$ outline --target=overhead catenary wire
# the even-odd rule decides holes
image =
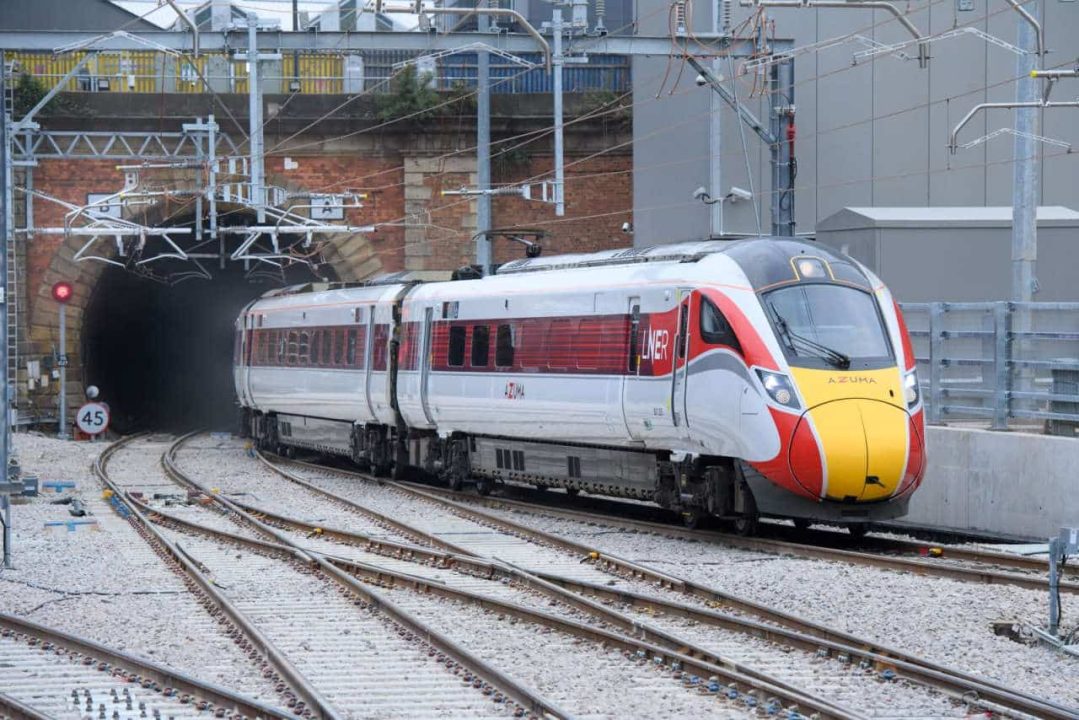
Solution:
[[[795,87],[814,82],[820,79],[851,70],[853,66],[846,66],[829,72],[812,76],[807,76],[795,83]],[[900,114],[905,111],[901,109],[892,113],[868,118],[850,123],[842,127],[851,127],[873,121],[876,118],[883,118]],[[894,18],[890,16],[885,20],[854,30],[853,33],[865,32],[879,26],[894,22]],[[995,86],[1015,80],[1009,78],[1008,80],[964,93],[960,93],[950,98],[954,99],[969,94],[975,94]],[[1005,8],[971,20],[970,23],[976,23],[981,22],[994,15],[1001,12],[1010,12]],[[475,149],[474,145],[447,154],[443,157],[464,153]],[[642,98],[634,102],[625,109],[633,108],[647,101],[651,98]],[[831,130],[821,131],[805,136],[809,137],[841,129],[835,128]],[[933,0],[925,6],[926,8],[944,1],[945,0]],[[365,179],[366,176],[354,176],[348,180],[353,181]],[[348,134],[351,136],[368,131],[364,129]],[[691,92],[697,88],[691,88],[687,90],[676,91],[680,94],[687,92]],[[916,109],[923,105],[917,105],[910,109]],[[380,172],[379,174],[393,169],[391,168]],[[506,142],[505,138],[497,142]],[[673,88],[671,95],[676,92]],[[700,117],[708,113],[695,116]],[[551,132],[550,127],[546,132]],[[1027,0],[1028,3],[1035,0]],[[385,127],[387,123],[379,127]],[[530,181],[537,178],[529,178]],[[336,181],[340,184],[343,181]]]
[[[843,127],[849,127],[860,124],[864,122],[870,122],[881,117],[885,117],[910,111],[926,105],[942,102],[944,100],[939,100],[928,103],[924,103],[914,107],[901,109],[888,114],[851,123]],[[611,151],[618,148],[608,148],[608,149],[574,162],[573,165],[579,164],[579,163]],[[586,176],[580,176],[583,177],[595,177],[604,174],[613,174],[623,172],[625,171],[608,171],[605,173],[593,173]],[[542,133],[549,133],[550,129],[546,129],[538,131],[530,131],[530,134],[536,136],[542,136]],[[830,132],[834,132],[842,128],[832,128],[830,129],[820,131],[814,134],[821,135]],[[384,127],[400,120],[406,119],[408,118],[402,118],[389,121],[377,127]],[[811,82],[818,78],[807,78],[797,84],[802,84],[807,82]],[[969,92],[971,93],[984,92],[984,89],[977,89]],[[455,98],[443,104],[447,104],[461,99],[462,98]],[[975,19],[975,23],[984,20],[986,16],[982,16],[984,17]],[[378,172],[377,174],[382,174],[393,169],[386,169]],[[448,156],[453,154],[457,154],[462,151],[455,151],[457,152],[445,154]],[[825,76],[829,74],[833,74],[840,71],[834,71],[832,73],[824,74],[818,77]],[[953,96],[950,99],[964,95],[969,93],[963,93],[957,96]],[[501,139],[499,143],[505,143],[508,139]],[[619,111],[623,108],[615,108],[611,111]],[[453,206],[451,205],[447,205],[439,209],[442,209]],[[534,179],[542,176],[542,174],[533,178]],[[844,68],[840,70],[842,71],[850,68]],[[386,187],[392,187],[395,185],[390,185]],[[880,24],[884,24],[882,23],[876,23],[873,25]],[[993,86],[986,86],[986,89]],[[581,117],[578,121],[585,118]],[[1007,80],[1006,82],[1011,82],[1011,80]],[[368,128],[372,130],[377,128]],[[758,193],[754,193],[755,197]],[[573,178],[575,179],[581,179],[580,178]],[[635,106],[638,103],[634,103]],[[567,218],[568,220],[573,218]],[[399,185],[400,183],[395,184]]]

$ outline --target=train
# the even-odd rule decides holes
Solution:
[[[646,501],[681,514],[690,526],[712,516],[747,534],[765,517],[844,526],[860,535],[870,523],[902,516],[926,469],[924,414],[911,343],[900,309],[881,280],[855,260],[810,241],[765,237],[739,240],[717,240],[512,260],[485,276],[461,271],[445,281],[417,282],[403,272],[364,283],[319,283],[272,290],[244,308],[236,321],[233,375],[245,433],[262,447],[291,454],[299,450],[342,456],[380,477],[422,471],[458,491],[468,483],[485,495],[498,485],[514,484]]]

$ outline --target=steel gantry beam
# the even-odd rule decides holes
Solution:
[[[198,157],[200,149],[199,144],[200,140],[195,134],[187,132],[92,132],[37,130],[32,129],[12,136],[13,158],[16,163],[44,158],[63,159],[134,159],[157,160]],[[226,133],[218,133],[216,139],[218,156],[238,155],[239,151],[236,145]]]
[[[454,50],[476,42],[476,33],[458,32],[440,34],[409,32],[275,32],[259,32],[258,49],[264,51],[321,51],[344,54],[384,50],[431,52]],[[662,56],[683,56],[687,53],[702,57],[713,57],[731,52],[735,55],[749,56],[758,52],[755,39],[730,38],[705,33],[687,37],[604,36],[576,38],[566,44],[565,52],[584,52],[601,55]],[[145,51],[149,45],[187,54],[194,51],[191,34],[163,31],[127,32],[120,34],[66,31],[6,31],[0,31],[0,46],[10,51],[35,52],[53,52],[58,48],[92,44],[94,50],[118,51],[122,50]],[[246,33],[232,32],[200,32],[199,49],[200,53],[225,52],[246,52],[248,45]],[[485,35],[484,42],[501,51],[518,54],[537,51],[537,38],[521,32]],[[792,48],[790,40],[770,40],[769,44],[774,51],[781,52]]]

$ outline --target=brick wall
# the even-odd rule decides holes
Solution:
[[[312,192],[357,192],[367,194],[367,198],[361,201],[363,208],[346,210],[344,223],[357,226],[400,222],[404,212],[404,169],[399,155],[367,157],[357,156],[290,155],[269,157],[266,161],[267,183],[285,186],[292,190],[304,190]],[[403,268],[404,228],[397,226],[383,226],[366,238],[381,262],[382,271],[395,271]]]
[[[89,193],[114,193],[123,186],[123,172],[116,169],[117,162],[113,160],[82,160],[74,161],[42,160],[34,171],[34,184],[36,190],[66,202],[78,205],[86,204]],[[51,287],[52,283],[63,278],[53,276],[48,271],[55,254],[65,240],[63,235],[37,234],[27,243],[26,262],[28,311],[32,312],[39,299],[42,286]],[[62,228],[68,209],[62,205],[39,198],[34,198],[34,227],[47,227]],[[76,295],[87,293],[88,289],[76,284]]]
[[[472,261],[476,198],[442,195],[442,191],[475,183],[475,159],[463,156],[441,159],[390,154],[375,157],[298,155],[268,158],[266,168],[268,182],[296,189],[329,192],[350,190],[369,194],[363,208],[346,211],[346,222],[356,225],[387,223],[365,239],[380,262],[369,265],[388,272],[407,268],[429,270],[454,269]],[[496,197],[493,203],[494,227],[535,227],[547,230],[551,236],[545,243],[545,255],[629,246],[633,239],[621,231],[622,223],[632,221],[631,156],[611,154],[579,162],[571,156],[567,158],[565,218],[555,218],[553,205],[516,197]],[[123,185],[123,175],[113,160],[42,160],[35,172],[35,188],[72,204],[84,204],[89,193],[115,192]],[[47,272],[64,237],[38,234],[29,244],[27,255],[28,294],[31,309],[44,285],[56,280]],[[496,179],[502,185],[551,172],[551,157],[535,156]],[[39,199],[35,201],[35,225],[62,227],[66,207]],[[495,247],[495,260],[501,262],[522,256],[521,247],[503,242]],[[155,214],[166,217],[176,208],[159,208]]]
[[[559,219],[554,213],[554,206],[540,201],[507,196],[496,197],[493,206],[493,226],[498,228],[515,226],[544,229],[551,235],[544,243],[543,255],[578,252],[585,252],[632,246],[632,237],[621,230],[623,223],[632,221],[632,156],[611,154],[585,160],[567,156],[565,179],[565,215]],[[526,167],[514,171],[499,179],[499,183],[510,183],[541,175],[547,178],[552,171],[552,157],[533,157]],[[503,262],[523,256],[523,247],[504,241],[495,248],[494,262]]]

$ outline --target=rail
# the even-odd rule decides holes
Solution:
[[[1049,434],[1075,436],[1079,427],[1079,303],[1032,303],[1004,302],[956,303],[903,303],[902,307],[917,358],[921,390],[929,424],[943,424],[954,421],[987,421],[992,429],[1001,430],[1042,425]]]
[[[478,61],[476,51],[425,59],[411,51],[370,51],[358,53],[307,52],[264,63],[265,69],[259,76],[265,93],[291,93],[294,77],[299,79],[299,94],[326,94],[385,93],[391,89],[390,79],[403,62],[414,62],[420,74],[429,73],[432,86],[441,91],[476,87]],[[219,53],[205,53],[196,58],[177,58],[150,51],[95,51],[64,85],[64,92],[175,93],[207,93],[206,83],[218,93],[246,93],[249,85],[246,65]],[[591,56],[586,64],[567,65],[564,70],[564,91],[572,93],[601,92],[625,92],[631,88],[631,68],[628,56]],[[499,56],[490,57],[491,92],[498,94],[549,93],[553,84],[540,53],[525,53],[518,57],[523,63]],[[11,52],[17,64],[16,76],[27,75],[47,90],[63,80],[87,55],[80,52],[63,54]]]
[[[14,637],[26,640],[32,645],[64,655],[71,661],[80,665],[96,667],[105,677],[112,676],[120,682],[138,683],[165,698],[176,696],[186,697],[184,704],[194,701],[207,703],[206,712],[209,717],[221,711],[217,716],[231,715],[270,720],[291,720],[296,716],[286,710],[276,708],[223,687],[217,686],[156,662],[145,660],[127,652],[107,647],[93,640],[39,624],[28,619],[0,612],[0,634],[6,638]],[[0,693],[0,717],[39,718],[42,713],[10,696]],[[38,670],[38,688],[47,688],[45,679]],[[42,700],[48,697],[47,690],[38,689]],[[69,680],[72,673],[67,670],[66,674]]]
[[[405,483],[380,480],[367,474],[296,461],[271,462],[259,452],[258,457],[270,468],[284,477],[348,506],[360,509],[353,501],[307,482],[283,466],[308,467],[319,471],[375,483],[384,483],[408,495],[424,499],[448,509],[454,514],[474,520],[481,524],[548,547],[557,548],[590,560],[597,566],[612,574],[649,581],[660,587],[681,593],[716,608],[723,607],[810,638],[817,642],[832,642],[861,649],[857,652],[870,660],[870,666],[894,667],[969,700],[983,700],[1000,705],[1008,717],[1011,711],[1036,717],[1076,718],[1074,709],[958,670],[937,664],[893,648],[797,617],[777,608],[765,606],[686,579],[675,577],[597,550],[591,546],[473,507],[469,501],[476,499],[465,496],[451,500],[443,493]],[[625,588],[610,588],[606,594],[601,587],[588,586],[561,576],[538,572],[536,576],[554,584],[613,600],[627,601],[631,599]],[[675,607],[655,597],[638,597],[634,604],[677,614],[687,611],[687,606]],[[397,552],[422,554],[423,550],[400,547]],[[453,562],[467,562],[468,558],[454,554]],[[694,617],[703,622],[710,622],[703,614]]]

